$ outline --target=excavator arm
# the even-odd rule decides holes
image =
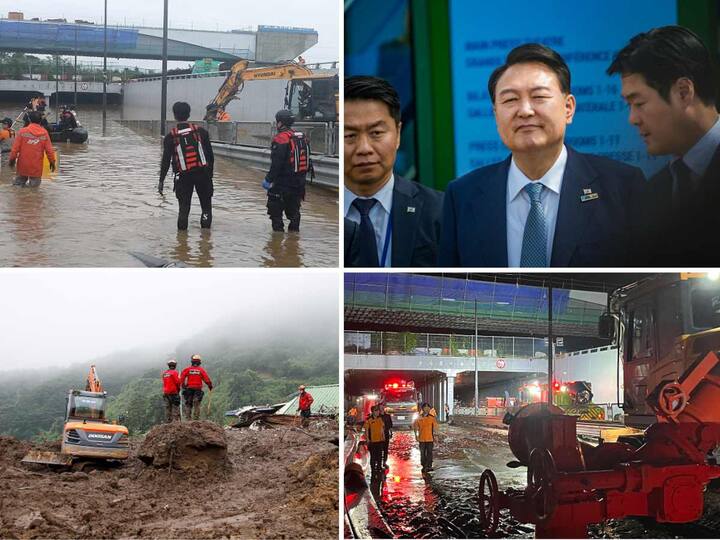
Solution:
[[[213,121],[218,119],[228,105],[242,90],[245,81],[251,80],[274,79],[290,79],[312,75],[312,71],[302,65],[295,63],[290,63],[281,65],[248,69],[249,61],[241,60],[233,65],[229,73],[214,99],[206,107],[205,121]]]
[[[86,380],[86,391],[102,393],[104,391],[102,384],[100,380],[97,375],[95,365],[91,365],[89,373]]]

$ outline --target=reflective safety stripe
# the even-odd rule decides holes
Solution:
[[[180,167],[181,171],[186,171],[187,169],[181,145],[179,143],[176,147],[176,153]]]
[[[200,159],[200,163],[201,162],[203,166],[207,165],[207,161],[204,152],[202,142],[198,137],[198,151]]]

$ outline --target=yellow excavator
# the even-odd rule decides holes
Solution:
[[[292,110],[298,120],[320,120],[324,121],[337,120],[339,78],[334,74],[318,74],[301,64],[296,63],[254,68],[248,68],[249,60],[240,60],[233,65],[215,97],[206,107],[205,121],[231,121],[226,108],[233,99],[238,99],[246,81],[287,79],[289,82],[286,91],[284,107]]]
[[[21,462],[63,466],[72,466],[78,457],[84,460],[123,460],[129,458],[129,437],[127,427],[109,422],[105,415],[107,395],[97,374],[96,368],[93,364],[86,379],[86,390],[70,390],[67,397],[66,413],[60,452],[30,451]]]

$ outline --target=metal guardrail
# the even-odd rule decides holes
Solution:
[[[275,122],[250,122],[246,121],[228,122],[217,122],[191,121],[196,125],[207,128],[211,141],[237,145],[249,146],[258,148],[269,149],[272,139],[276,135]],[[297,122],[293,127],[307,136],[310,144],[312,154],[328,156],[338,156],[339,126],[337,122]],[[148,131],[155,136],[160,136],[160,120],[123,120],[122,123],[132,128]],[[173,121],[167,121],[166,126],[166,133],[177,124]]]
[[[346,331],[344,341],[345,353],[355,354],[408,355],[419,355],[465,357],[474,357],[477,349],[477,357],[510,357],[547,358],[547,346],[543,338],[495,336],[478,336],[476,344],[474,335],[456,335],[450,334],[378,332]]]
[[[224,70],[222,71],[213,71],[201,73],[194,73],[167,76],[167,80],[187,79],[209,77],[226,77],[230,72],[230,70]],[[337,70],[339,62],[335,61],[336,62],[325,62],[310,64],[304,64],[304,67],[313,70]],[[129,79],[124,82],[126,83],[141,83],[162,80],[162,78],[159,74],[158,76]],[[269,63],[263,63],[263,66],[269,66],[274,65]]]

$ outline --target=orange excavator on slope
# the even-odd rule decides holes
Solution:
[[[107,395],[97,374],[96,367],[92,365],[86,380],[85,390],[70,390],[67,397],[66,413],[60,452],[31,451],[23,458],[22,463],[38,463],[52,465],[71,466],[76,458],[106,460],[110,459],[123,460],[129,458],[129,440],[127,427],[108,422],[105,415]]]

